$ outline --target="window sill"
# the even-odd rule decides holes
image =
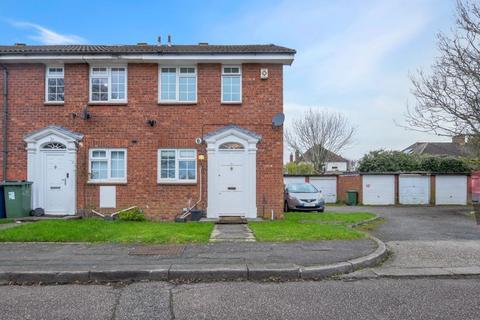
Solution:
[[[159,101],[158,104],[161,105],[196,105],[197,103],[197,101]]]
[[[86,184],[91,185],[126,185],[127,183],[127,181],[104,181],[106,180],[100,181],[93,181],[91,180],[86,182],[88,183]]]
[[[47,101],[46,101],[45,100],[44,105],[49,106],[63,106],[64,104],[64,102]]]
[[[184,181],[186,182],[178,181],[157,181],[157,184],[160,185],[196,185],[197,183],[197,181]]]
[[[100,106],[104,105],[113,106],[125,106],[129,103],[125,101],[116,102],[112,101],[113,102],[107,101],[89,101],[88,104],[90,106],[94,106],[98,105]]]
[[[224,105],[242,105],[242,101],[234,102],[226,102],[222,101],[221,104]]]

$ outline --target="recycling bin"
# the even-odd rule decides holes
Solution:
[[[351,190],[347,191],[347,205],[352,206],[357,205],[358,203],[358,192],[354,190]]]
[[[32,182],[26,181],[5,181],[0,184],[3,188],[6,217],[9,218],[16,218],[28,216],[30,215],[32,209],[31,202],[31,188]]]

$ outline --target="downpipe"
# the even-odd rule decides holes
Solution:
[[[8,148],[7,134],[8,130],[8,70],[7,65],[3,64],[1,65],[3,72],[3,110],[2,133],[2,144],[3,148],[2,153],[2,176],[4,181],[8,180],[7,179],[7,170]]]

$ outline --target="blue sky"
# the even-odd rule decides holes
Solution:
[[[373,148],[400,149],[416,141],[446,141],[443,138],[407,130],[395,125],[394,120],[402,122],[407,102],[414,102],[410,93],[409,75],[421,67],[428,67],[436,53],[435,36],[438,31],[449,31],[454,22],[454,0],[362,0],[270,1],[135,1],[17,1],[2,0],[0,4],[0,44],[23,42],[30,44],[75,43],[115,44],[154,43],[159,34],[164,38],[170,33],[174,43],[183,44],[202,42],[221,44],[273,43],[295,48],[298,53],[293,65],[285,68],[285,110],[288,126],[293,118],[308,108],[322,108],[343,112],[357,129],[353,145],[341,153],[345,156],[356,159]]]

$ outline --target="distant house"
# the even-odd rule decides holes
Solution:
[[[417,142],[402,150],[402,152],[410,154],[427,155],[450,156],[456,157],[465,156],[469,154],[468,150],[466,147],[466,135],[460,135],[452,137],[452,142]]]
[[[326,172],[344,172],[351,171],[353,162],[333,152],[326,150],[327,156],[323,171]],[[307,150],[303,155],[298,152],[296,152],[295,156],[295,160],[292,153],[291,156],[290,161],[300,162],[304,161],[305,162],[311,162],[311,150]]]

